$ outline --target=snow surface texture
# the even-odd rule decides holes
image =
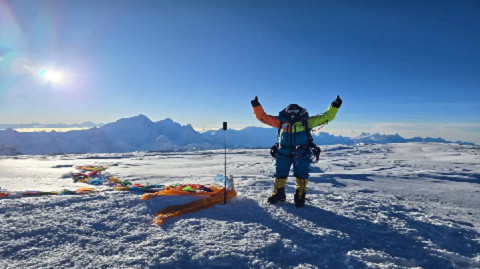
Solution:
[[[224,147],[224,130],[210,131],[202,133],[195,131],[191,125],[182,126],[170,119],[154,122],[142,114],[134,117],[121,119],[115,122],[104,125],[98,128],[65,132],[38,132],[32,133],[15,131],[12,129],[0,130],[0,155],[11,156],[21,154],[45,154],[116,153],[138,151],[174,151],[219,149]],[[441,138],[417,138],[406,139],[398,135],[370,134],[363,133],[355,138],[331,135],[323,132],[314,132],[315,142],[319,145],[327,145],[338,144],[353,145],[359,143],[382,143],[433,142],[452,143]],[[227,130],[227,148],[269,148],[276,142],[277,128],[248,127],[241,130]]]
[[[170,219],[162,226],[152,225],[153,213],[168,205],[182,204],[199,198],[178,196],[162,197],[144,202],[140,200],[140,194],[119,192],[101,195],[59,196],[0,200],[0,268],[363,268],[480,268],[480,148],[476,146],[462,146],[451,144],[406,143],[400,144],[344,146],[324,146],[320,163],[311,167],[310,182],[307,196],[310,200],[304,208],[297,209],[293,204],[294,179],[290,178],[287,187],[287,202],[279,205],[268,205],[265,200],[271,194],[273,166],[268,150],[227,150],[228,174],[234,175],[238,196],[228,204]],[[97,154],[0,157],[0,187],[11,190],[59,190],[65,188],[75,189],[87,185],[80,183],[75,184],[61,175],[75,170],[73,166],[87,164],[111,166],[108,171],[122,179],[143,183],[212,183],[214,175],[223,173],[224,157],[221,150],[183,153],[138,152],[126,154]]]

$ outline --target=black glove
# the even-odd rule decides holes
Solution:
[[[335,100],[335,101],[332,102],[331,105],[332,106],[336,108],[340,108],[343,102],[342,99],[341,100],[338,94]]]
[[[253,107],[260,106],[260,104],[258,100],[258,98],[256,95],[255,100],[254,98],[251,102],[251,104]]]

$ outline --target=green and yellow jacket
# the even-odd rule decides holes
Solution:
[[[333,121],[339,109],[330,105],[326,112],[320,115],[309,117],[305,117],[295,122],[291,122],[287,119],[280,116],[273,116],[266,114],[261,105],[253,107],[253,109],[256,119],[263,123],[279,129],[278,144],[279,142],[280,147],[294,147],[308,143],[308,137],[307,132],[316,127]],[[306,126],[308,130],[304,130]]]

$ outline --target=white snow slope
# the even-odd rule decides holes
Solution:
[[[42,197],[0,200],[0,268],[436,268],[480,268],[480,147],[448,144],[405,143],[399,144],[324,147],[321,162],[312,166],[308,195],[310,200],[304,208],[298,209],[293,205],[294,180],[290,177],[287,188],[289,202],[271,206],[265,202],[271,191],[274,166],[267,150],[229,150],[227,157],[227,173],[234,175],[239,196],[228,204],[174,218],[159,226],[152,224],[153,214],[167,205],[182,204],[197,198],[189,197],[161,197],[145,202],[140,200],[140,193],[115,193],[100,195]],[[136,152],[128,154],[98,154],[0,157],[0,187],[11,190],[59,190],[65,188],[75,189],[87,184],[73,184],[70,179],[62,179],[61,175],[72,170],[74,165],[90,164],[111,166],[110,172],[120,178],[141,183],[165,183],[176,182],[211,183],[215,174],[223,173],[223,151],[204,151],[192,153],[156,153]]]

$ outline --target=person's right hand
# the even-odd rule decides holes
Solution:
[[[260,104],[258,100],[258,98],[256,95],[255,100],[254,98],[251,102],[251,104],[253,107],[260,106]]]

